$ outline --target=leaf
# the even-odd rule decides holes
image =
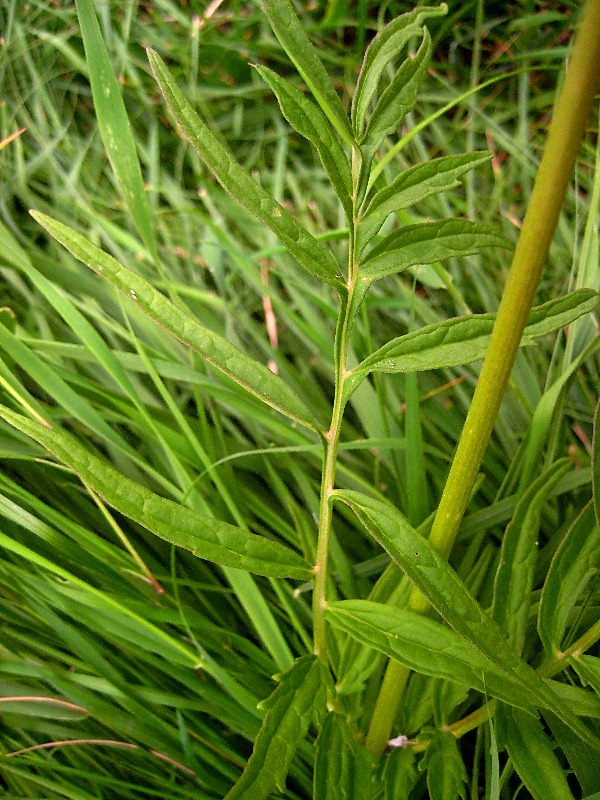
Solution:
[[[245,208],[274,232],[294,258],[311,274],[339,290],[342,286],[341,279],[337,277],[338,267],[332,253],[321,244],[280,204],[271,197],[235,160],[229,150],[224,146],[192,107],[162,60],[155,52],[149,49],[148,56],[155,78],[167,103],[180,127],[203,160],[215,175],[223,187]]]
[[[256,66],[257,70],[276,95],[283,114],[292,127],[315,146],[331,183],[343,206],[349,222],[352,218],[352,180],[347,157],[338,139],[325,115],[294,86],[266,67]]]
[[[538,631],[546,652],[552,657],[560,656],[562,652],[562,641],[565,634],[570,613],[593,577],[597,575],[600,565],[600,530],[596,522],[594,505],[590,502],[571,526],[558,548],[553,558],[541,593],[538,617]]]
[[[455,738],[451,733],[435,736],[430,742],[420,769],[427,768],[427,784],[430,800],[458,800],[458,798],[466,798],[466,790],[467,772]]]
[[[154,260],[158,259],[154,231],[133,136],[119,85],[114,75],[109,54],[106,49],[96,17],[92,0],[76,0],[76,7],[85,49],[96,116],[103,143],[124,200],[146,247]]]
[[[451,257],[460,257],[477,253],[484,247],[507,247],[506,240],[492,229],[487,226],[462,219],[450,219],[440,221],[414,224],[406,226],[389,234],[381,242],[368,252],[366,259],[359,268],[359,277],[369,282],[403,271],[409,267],[421,264],[428,264]]]
[[[596,523],[600,526],[600,433],[598,429],[600,425],[600,399],[596,406],[593,425],[592,454],[592,483],[593,499],[596,519]]]
[[[310,565],[285,546],[200,513],[156,494],[124,476],[87,450],[73,437],[63,432],[48,429],[0,405],[0,416],[14,427],[37,441],[63,463],[71,469],[112,507],[166,541],[189,550],[196,556],[219,564],[273,577],[293,577],[306,580],[312,573]]]
[[[544,732],[540,721],[514,708],[500,706],[496,713],[498,737],[506,748],[516,770],[524,784],[535,800],[574,800],[566,779],[564,771],[554,753],[550,742]]]
[[[310,654],[298,659],[295,663],[283,676],[280,684],[269,698],[261,704],[266,713],[255,742],[253,752],[240,778],[223,800],[264,800],[277,788],[284,792],[287,773],[297,747],[305,737],[312,717],[324,713],[326,704],[327,674],[324,667]]]
[[[355,144],[353,134],[347,114],[315,49],[307,36],[305,28],[298,19],[289,0],[263,0],[262,7],[270,25],[281,45],[306,83],[322,110],[328,118],[339,136],[351,147]]]
[[[370,372],[406,373],[461,365],[484,358],[495,319],[493,314],[481,314],[450,319],[424,327],[388,342],[352,370],[347,379],[345,388],[348,397]],[[532,345],[534,338],[545,335],[568,324],[578,317],[593,310],[598,305],[598,294],[591,290],[583,289],[531,309],[523,336],[522,345]]]
[[[223,372],[259,399],[289,417],[314,430],[320,430],[318,425],[305,405],[287,384],[275,375],[265,366],[248,357],[227,340],[204,326],[179,308],[154,288],[151,284],[88,241],[83,236],[62,223],[38,212],[31,211],[32,216],[73,255],[116,287],[150,317],[181,341],[202,356],[213,366]]]
[[[580,747],[578,741],[573,738],[568,728],[559,720],[552,715],[547,713],[547,721],[551,730],[564,753],[581,787],[583,796],[587,796],[600,789],[600,765],[597,758],[586,748]]]
[[[552,690],[532,668],[515,654],[506,642],[506,635],[474,599],[456,573],[428,541],[416,532],[395,508],[381,501],[352,490],[336,490],[332,496],[349,505],[371,536],[380,543],[396,563],[403,569],[414,584],[453,629],[468,641],[487,658],[503,670],[525,690],[529,690],[532,700],[538,707],[550,709],[584,741],[596,750],[600,750],[600,742],[558,698]]]
[[[412,167],[402,172],[388,185],[379,190],[372,199],[359,222],[358,230],[359,252],[368,243],[377,232],[389,214],[416,204],[435,194],[455,188],[460,185],[459,178],[468,171],[488,161],[491,156],[487,153],[471,153],[461,155],[438,158]]]
[[[354,797],[369,800],[373,795],[374,786],[372,773],[371,758],[367,750],[351,734],[345,719],[341,714],[331,712],[326,716],[316,743],[313,800],[347,800]]]
[[[363,147],[367,154],[367,160],[371,159],[385,137],[396,130],[407,113],[412,110],[416,102],[418,91],[425,76],[430,59],[432,48],[431,39],[428,31],[425,27],[422,34],[422,41],[417,52],[413,58],[406,59],[397,71],[391,82],[379,99],[367,125]]]
[[[384,800],[398,800],[401,798],[408,798],[412,789],[417,781],[418,776],[415,767],[415,756],[413,751],[407,747],[406,749],[395,747],[386,759],[383,775],[384,791],[385,791]]]
[[[532,484],[519,501],[514,514],[504,533],[498,566],[495,578],[492,608],[492,616],[501,627],[508,632],[508,643],[518,654],[522,653],[529,614],[531,593],[533,589],[534,571],[537,558],[537,542],[542,508],[557,482],[568,472],[572,465],[570,459],[566,458],[558,461]]]
[[[447,13],[447,6],[443,4],[438,7],[420,7],[395,19],[383,28],[375,37],[366,50],[353,99],[351,116],[354,129],[358,137],[362,138],[367,122],[367,113],[383,71],[391,61],[395,59],[406,44],[412,37],[419,33],[421,24],[424,19],[443,15]]]
[[[345,632],[362,643],[382,652],[418,673],[451,681],[477,690],[531,711],[534,706],[530,692],[523,690],[521,684],[509,676],[451,628],[435,620],[409,610],[396,608],[365,600],[350,600],[329,603],[324,615],[334,627]]]

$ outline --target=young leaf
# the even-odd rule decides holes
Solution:
[[[597,524],[600,525],[600,431],[598,430],[600,426],[600,399],[596,406],[594,417],[592,447],[592,486],[594,506]]]
[[[354,146],[355,142],[348,117],[325,69],[303,26],[298,19],[289,0],[263,0],[262,6],[270,25],[282,46],[311,91],[322,110],[328,118],[339,136],[350,146]]]
[[[506,239],[487,226],[464,219],[449,219],[440,221],[414,224],[403,227],[387,236],[369,252],[359,270],[359,274],[362,279],[370,282],[389,275],[396,274],[412,266],[426,264],[452,257],[458,257],[475,254],[485,247],[507,247]]]
[[[404,61],[391,82],[379,99],[368,123],[363,146],[367,152],[369,160],[377,150],[385,137],[396,130],[407,113],[412,110],[416,102],[418,91],[425,76],[430,59],[432,47],[429,32],[425,27],[422,36],[422,41],[415,56]]]
[[[535,800],[574,800],[566,779],[564,771],[557,758],[539,720],[516,709],[500,706],[497,710],[496,715],[499,739],[506,748],[516,770],[524,784]]]
[[[256,69],[276,95],[283,114],[292,127],[315,146],[331,183],[343,206],[348,219],[352,220],[352,179],[348,160],[338,139],[325,115],[293,85],[266,67],[257,66]]]
[[[314,656],[306,655],[297,660],[288,672],[283,675],[280,684],[269,698],[261,704],[266,713],[255,742],[253,751],[241,777],[223,800],[265,800],[277,788],[283,792],[285,788],[285,780],[291,761],[298,746],[305,737],[311,720],[315,714],[321,716],[325,710],[328,676],[325,669]]]
[[[424,327],[388,342],[351,371],[345,386],[348,397],[370,372],[402,373],[456,366],[484,358],[495,319],[494,314],[483,314],[450,319]],[[598,304],[598,294],[592,290],[581,289],[531,309],[521,345],[532,345],[536,337],[543,336],[563,327],[579,317],[593,310]]]
[[[455,188],[460,185],[459,178],[468,171],[486,162],[491,156],[487,153],[472,153],[462,155],[442,157],[412,167],[402,172],[389,184],[376,193],[363,214],[358,227],[359,253],[378,231],[389,214],[416,204],[435,194]]]
[[[154,75],[164,97],[178,124],[200,156],[215,175],[223,187],[245,208],[274,232],[280,239],[290,253],[309,273],[338,289],[342,286],[341,279],[337,277],[338,267],[332,254],[309,233],[282,205],[277,202],[237,163],[228,149],[224,146],[192,107],[162,60],[155,52],[149,49],[148,56]]]
[[[571,466],[571,459],[565,458],[558,461],[532,484],[520,500],[503,537],[499,563],[496,573],[492,609],[492,616],[501,627],[508,632],[508,643],[518,653],[522,652],[526,633],[537,553],[537,542],[542,508],[552,490],[560,478],[568,472]]]
[[[289,417],[314,430],[320,430],[307,407],[286,383],[271,372],[268,368],[248,357],[226,339],[207,328],[180,309],[145,280],[91,243],[83,236],[62,223],[38,212],[31,212],[32,216],[55,238],[78,259],[107,280],[122,292],[150,317],[185,344],[197,352],[213,366],[227,375],[262,401]]]
[[[472,688],[530,711],[534,708],[535,704],[529,691],[524,691],[521,684],[489,660],[457,633],[446,625],[417,613],[364,600],[350,600],[329,603],[325,615],[334,627],[345,632],[366,645],[382,652],[418,673],[444,679]]]
[[[358,138],[362,138],[367,122],[367,112],[383,71],[398,55],[402,49],[411,38],[420,32],[420,27],[424,19],[443,15],[447,13],[447,6],[443,4],[438,7],[420,7],[395,19],[383,28],[372,41],[366,51],[353,98],[351,115],[353,126]]]
[[[54,429],[50,430],[0,405],[0,417],[17,429],[34,439],[74,472],[112,507],[166,541],[189,550],[195,555],[218,564],[272,577],[293,577],[306,580],[312,573],[310,565],[284,545],[248,532],[227,523],[204,515],[156,494],[124,476],[82,446],[74,437]]]
[[[592,578],[597,575],[600,565],[600,529],[596,523],[595,510],[591,501],[574,522],[559,546],[552,560],[541,594],[538,618],[538,631],[547,654],[552,657],[558,656],[562,651],[562,642],[566,629],[570,613]]]
[[[313,797],[317,800],[342,800],[353,797],[369,800],[373,795],[374,787],[371,765],[371,758],[367,750],[351,735],[344,717],[337,713],[328,713],[322,726],[316,745]]]
[[[96,116],[103,143],[124,200],[148,251],[154,259],[158,259],[152,222],[133,136],[119,85],[115,77],[111,63],[97,20],[92,0],[76,0],[76,7],[85,49]]]
[[[417,781],[418,776],[415,767],[415,755],[412,749],[395,747],[386,759],[383,775],[384,791],[385,791],[384,800],[399,800],[399,798],[408,798],[412,789]]]
[[[333,496],[350,506],[365,528],[407,574],[414,584],[453,629],[468,641],[487,658],[520,684],[523,690],[529,690],[537,707],[550,709],[583,740],[596,750],[600,751],[600,742],[558,698],[552,690],[534,670],[514,653],[506,642],[506,635],[474,599],[456,573],[428,542],[416,532],[395,508],[386,503],[352,490],[336,490]]]
[[[458,800],[458,798],[466,798],[466,790],[467,772],[455,738],[450,734],[441,734],[431,740],[420,768],[427,768],[427,784],[430,800]]]

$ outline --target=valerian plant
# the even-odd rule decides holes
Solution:
[[[335,297],[337,318],[332,362],[335,381],[329,419],[325,420],[286,381],[195,318],[151,283],[66,224],[34,210],[33,217],[65,248],[133,303],[161,328],[262,403],[318,437],[323,451],[316,543],[304,548],[250,531],[241,519],[226,523],[185,502],[168,499],[128,477],[30,405],[28,417],[3,405],[0,416],[78,476],[91,495],[157,536],[223,568],[238,598],[264,614],[259,634],[281,672],[274,693],[260,704],[261,723],[251,755],[226,799],[260,800],[282,791],[299,752],[313,766],[315,799],[420,797],[425,779],[430,797],[446,800],[465,796],[466,769],[457,739],[477,725],[488,726],[493,756],[490,798],[499,796],[498,749],[508,752],[504,776],[514,767],[533,797],[571,798],[556,742],[587,794],[600,790],[597,773],[577,751],[599,752],[600,670],[597,657],[583,654],[600,638],[598,622],[585,625],[584,600],[600,558],[597,494],[565,531],[534,603],[537,538],[543,506],[570,467],[562,458],[522,488],[503,538],[491,605],[484,608],[447,560],[464,508],[450,489],[443,516],[415,527],[378,489],[341,488],[336,481],[344,414],[355,392],[378,373],[407,374],[467,364],[484,358],[497,323],[507,318],[516,348],[570,325],[597,306],[597,294],[586,287],[532,308],[533,291],[503,313],[462,316],[431,324],[390,340],[361,360],[355,358],[351,341],[368,292],[377,281],[423,266],[508,246],[497,229],[463,218],[390,225],[388,220],[431,196],[458,187],[463,176],[487,162],[486,153],[445,156],[411,166],[385,185],[377,171],[377,158],[385,138],[394,134],[415,106],[433,51],[427,21],[447,14],[446,6],[422,6],[387,23],[368,44],[348,113],[288,0],[264,0],[264,14],[309,91],[305,92],[266,66],[254,67],[276,96],[287,123],[314,147],[346,217],[348,262],[340,264],[324,240],[315,236],[247,172],[193,106],[158,52],[147,50],[151,69],[174,121],[225,190],[276,237],[311,281],[322,281]],[[159,259],[125,111],[89,0],[77,2],[103,141],[132,217],[152,259]],[[367,596],[338,601],[331,562],[336,507],[342,516],[351,512],[391,560]],[[312,590],[312,645],[293,657],[251,575],[309,583]],[[434,693],[439,713],[414,729],[396,730],[398,711],[411,672],[415,689]],[[496,399],[483,409],[487,429],[475,419],[468,430],[483,451],[515,355],[509,349],[494,363],[499,375]],[[226,676],[209,656],[200,661],[183,644],[171,654],[184,668],[202,667],[240,703],[249,702],[244,688]],[[76,411],[93,432],[123,453],[128,446],[84,405]],[[129,380],[101,342],[93,339],[96,356],[121,387]],[[462,493],[468,500],[479,465],[475,459],[463,477]],[[525,647],[534,613],[542,652]],[[365,686],[375,675],[381,682],[378,699],[365,700]],[[565,641],[576,614],[582,615],[575,640]],[[584,119],[593,95],[593,85],[582,102]],[[600,40],[597,14],[586,22]],[[574,671],[571,683],[559,677],[568,666]],[[120,146],[115,143],[114,126],[121,126]],[[384,676],[381,658],[391,659]],[[25,353],[12,343],[14,357]]]

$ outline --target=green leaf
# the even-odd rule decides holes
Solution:
[[[384,791],[385,791],[384,800],[399,800],[399,798],[408,798],[412,789],[417,781],[418,776],[415,767],[415,756],[413,750],[409,748],[400,748],[396,747],[392,751],[386,758],[383,775]]]
[[[450,219],[439,221],[409,225],[393,232],[386,237],[368,253],[359,270],[359,277],[369,282],[400,272],[412,266],[430,263],[452,257],[460,257],[477,253],[484,247],[507,247],[506,240],[488,226],[462,219]]]
[[[271,27],[284,50],[292,61],[323,111],[340,137],[351,147],[355,144],[351,126],[347,114],[315,49],[308,38],[305,28],[298,19],[289,0],[263,0],[262,7]]]
[[[455,318],[433,324],[394,339],[381,347],[354,369],[348,377],[345,388],[348,397],[370,372],[405,373],[456,366],[482,359],[486,352],[495,319],[493,313]],[[593,310],[598,305],[598,293],[584,288],[531,309],[523,336],[522,345],[532,345],[536,337],[543,336],[568,324],[580,316]]]
[[[332,254],[309,233],[283,206],[276,201],[237,163],[228,149],[224,146],[192,107],[162,60],[155,52],[149,49],[148,56],[155,78],[167,103],[179,125],[200,156],[215,175],[223,187],[245,208],[274,232],[280,239],[287,249],[309,273],[338,289],[343,286],[338,275],[338,267]]]
[[[265,366],[248,357],[227,340],[204,326],[176,306],[144,279],[92,244],[83,236],[62,223],[38,212],[31,212],[32,216],[74,256],[111,283],[154,320],[178,339],[201,355],[213,366],[227,375],[259,399],[289,417],[313,430],[320,429],[307,407],[286,383],[275,375]]]
[[[548,713],[546,719],[559,745],[563,751],[581,787],[583,796],[587,796],[600,789],[600,765],[597,758],[586,748],[582,748],[566,726],[559,720],[552,715]]]
[[[51,430],[0,405],[0,417],[19,430],[34,439],[74,472],[112,507],[166,541],[189,550],[196,556],[222,565],[273,577],[292,577],[306,580],[312,573],[312,569],[306,561],[285,546],[200,513],[156,494],[124,476],[82,446],[77,439],[63,432]]]
[[[451,733],[437,736],[430,741],[420,769],[427,768],[427,784],[430,800],[458,800],[458,798],[466,798],[466,789],[467,773],[455,738]]]
[[[266,67],[256,66],[257,70],[276,95],[283,114],[292,127],[315,146],[331,183],[343,206],[349,222],[352,218],[352,182],[350,168],[347,157],[338,139],[325,115],[294,86]]]
[[[462,155],[438,158],[412,167],[402,172],[388,185],[379,190],[372,199],[361,218],[358,227],[359,253],[377,232],[389,214],[418,203],[435,194],[455,188],[460,185],[459,178],[468,171],[488,161],[491,156],[487,153],[471,153]]]
[[[351,735],[344,717],[337,713],[327,713],[317,740],[316,749],[313,800],[346,800],[353,797],[369,800],[373,795],[374,788],[371,759],[367,750]]]
[[[542,508],[558,480],[567,473],[572,465],[571,459],[565,458],[558,461],[532,484],[519,501],[514,514],[504,533],[498,567],[496,572],[492,608],[492,616],[496,621],[508,634],[508,642],[517,653],[522,653],[529,615],[531,593],[533,589],[534,573],[537,557],[537,546]]]
[[[76,0],[76,7],[85,49],[96,116],[103,143],[124,200],[145,245],[154,260],[158,259],[153,227],[134,140],[119,85],[114,75],[109,54],[106,49],[96,17],[92,0]]]
[[[429,17],[441,16],[447,13],[447,6],[443,4],[438,7],[420,7],[395,19],[383,28],[372,41],[366,51],[353,98],[351,116],[355,132],[360,139],[366,127],[368,110],[384,69],[395,59],[410,39],[420,32],[420,26],[423,20]]]
[[[559,546],[551,562],[541,594],[538,618],[538,631],[547,654],[552,657],[558,657],[562,652],[562,641],[565,634],[570,613],[580,598],[584,590],[600,568],[600,529],[596,522],[594,505],[590,502],[572,525]]]
[[[300,658],[283,676],[280,684],[269,698],[261,704],[266,713],[255,742],[253,752],[240,778],[223,800],[264,800],[277,788],[284,792],[286,776],[296,749],[307,733],[310,722],[315,714],[320,715],[325,711],[328,675],[323,667],[312,654]]]
[[[477,690],[531,711],[535,704],[529,691],[523,691],[521,684],[509,676],[451,628],[435,620],[405,609],[394,608],[366,600],[350,600],[329,603],[324,615],[334,627],[345,632],[362,643],[382,652],[418,673],[451,681]]]
[[[591,686],[596,695],[600,695],[600,658],[583,654],[576,657],[572,655],[569,659],[569,663],[575,670],[584,684]]]
[[[574,800],[566,779],[564,771],[557,758],[539,720],[514,708],[500,706],[496,713],[498,738],[506,748],[516,770],[524,784],[535,800]]]
[[[597,524],[600,525],[600,434],[599,430],[600,422],[600,399],[596,406],[593,425],[592,454],[592,484],[593,498],[596,520]]]
[[[404,61],[389,85],[379,99],[367,125],[363,147],[367,153],[368,161],[379,147],[384,138],[389,134],[397,130],[405,115],[414,108],[417,98],[417,94],[425,75],[430,60],[432,48],[431,39],[427,29],[423,29],[421,44],[415,56]]]
[[[456,573],[428,542],[416,532],[396,509],[386,503],[352,490],[336,490],[333,496],[349,505],[369,533],[407,574],[414,584],[452,628],[469,642],[487,658],[503,670],[525,690],[529,690],[533,702],[539,707],[551,710],[591,747],[600,751],[600,742],[558,698],[552,690],[534,670],[514,653],[506,641],[506,635],[472,596]]]

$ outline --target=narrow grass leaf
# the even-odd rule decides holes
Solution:
[[[294,86],[267,67],[257,66],[256,70],[269,85],[277,97],[283,114],[292,127],[315,146],[331,183],[343,206],[349,222],[352,218],[352,179],[348,160],[336,134],[324,114]]]
[[[158,258],[152,222],[133,136],[119,85],[115,77],[96,17],[92,0],[75,0],[88,65],[95,110],[102,140],[126,205],[145,245],[154,260]]]
[[[368,122],[363,147],[367,151],[369,160],[372,154],[376,152],[385,137],[397,130],[406,114],[413,109],[417,99],[417,95],[425,75],[430,60],[432,48],[431,38],[427,29],[423,29],[422,41],[415,56],[404,61],[389,85],[380,97]]]
[[[499,739],[505,747],[519,776],[535,800],[575,800],[569,788],[564,771],[557,758],[539,720],[517,709],[504,706],[500,706],[497,710],[496,715]]]
[[[455,318],[432,324],[392,340],[381,347],[354,369],[347,380],[347,392],[351,393],[369,372],[405,373],[463,365],[481,359],[485,356],[495,318],[493,313]],[[598,294],[591,290],[583,289],[533,308],[529,314],[522,341],[522,345],[533,345],[535,339],[559,329],[592,310],[598,305]]]
[[[351,734],[345,718],[340,714],[333,712],[326,715],[317,740],[316,749],[313,800],[346,800],[353,797],[369,800],[373,797],[375,787],[372,774],[371,758],[365,748]]]
[[[382,652],[418,673],[451,681],[490,695],[530,711],[534,708],[530,692],[524,691],[520,683],[488,659],[460,635],[444,624],[409,610],[396,608],[365,600],[350,600],[329,603],[325,615],[334,627],[345,632],[363,644]]]
[[[523,690],[529,690],[533,705],[553,711],[587,744],[600,752],[600,742],[558,698],[550,688],[532,668],[515,654],[506,641],[506,635],[472,596],[456,573],[438,553],[405,519],[395,508],[386,503],[352,490],[336,490],[334,496],[351,507],[368,532],[375,538],[452,628],[521,685]]]
[[[367,123],[368,110],[379,83],[383,71],[398,55],[410,39],[420,32],[420,27],[424,19],[444,15],[447,11],[447,6],[443,4],[438,7],[420,7],[395,19],[383,28],[375,37],[366,50],[353,99],[351,116],[354,129],[358,137],[362,139]]]
[[[467,773],[456,739],[450,734],[443,734],[431,739],[420,769],[427,769],[427,785],[430,800],[458,800],[458,798],[466,798],[466,791]]]
[[[192,107],[162,60],[154,51],[148,49],[148,57],[156,80],[167,103],[180,127],[203,160],[215,175],[221,184],[239,203],[277,235],[288,250],[309,273],[338,289],[343,285],[338,275],[338,267],[332,253],[314,238],[292,215],[255,181],[247,171],[237,163],[230,152],[220,141]]]
[[[0,417],[19,430],[36,440],[64,464],[70,468],[112,507],[166,541],[189,550],[196,556],[219,564],[273,577],[293,577],[304,579],[313,574],[310,565],[288,548],[280,544],[200,513],[160,496],[124,476],[87,450],[73,437],[63,432],[48,429],[4,407],[0,407]]]
[[[305,737],[312,718],[325,712],[327,683],[325,669],[313,655],[300,657],[282,677],[280,684],[269,698],[260,705],[267,712],[255,742],[253,752],[242,775],[233,788],[229,791],[224,800],[265,800],[277,788],[283,792],[285,788],[285,780],[296,749]]]
[[[553,558],[541,593],[538,617],[538,631],[547,654],[552,657],[560,656],[562,650],[562,644],[571,611],[580,599],[585,589],[597,574],[600,567],[600,529],[597,525],[593,503],[590,502],[571,526],[558,548]]]
[[[330,77],[308,37],[305,28],[298,19],[289,0],[263,0],[262,6],[269,23],[281,45],[306,83],[322,110],[328,118],[339,136],[350,146],[354,146],[354,139],[348,117],[331,81]]]
[[[489,153],[471,153],[434,159],[427,162],[416,165],[400,173],[390,184],[385,186],[376,193],[370,202],[360,220],[358,228],[359,247],[361,251],[377,232],[389,214],[416,204],[435,194],[453,189],[460,185],[460,177],[470,170],[479,166],[489,160]]]
[[[492,608],[492,616],[496,621],[508,634],[508,642],[515,652],[521,654],[524,646],[534,579],[534,573],[537,557],[537,546],[542,508],[553,489],[562,476],[568,472],[572,465],[571,460],[566,458],[558,461],[532,484],[519,501],[514,514],[503,536],[499,562],[495,578]]]
[[[108,281],[122,292],[144,312],[182,342],[197,352],[211,364],[261,400],[287,416],[314,430],[319,429],[308,408],[285,382],[276,376],[265,366],[248,357],[226,339],[207,328],[180,309],[145,280],[91,243],[80,234],[63,224],[39,212],[31,212],[33,217],[77,258]]]
[[[367,282],[398,273],[412,266],[427,264],[452,257],[461,257],[478,253],[483,247],[499,247],[506,248],[507,244],[503,236],[487,226],[464,219],[451,219],[405,226],[388,235],[368,253],[359,270],[360,277]]]

